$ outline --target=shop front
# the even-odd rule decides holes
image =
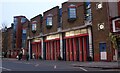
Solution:
[[[65,43],[64,47],[64,51],[65,53],[64,54],[66,55],[64,55],[66,59],[66,61],[87,61],[87,57],[89,56],[89,42],[87,29],[80,29],[78,30],[77,30],[65,32],[64,41],[64,45]]]
[[[45,44],[46,48],[46,60],[58,60],[60,57],[60,39],[59,34],[56,34],[47,36],[46,37],[45,43],[47,44]]]

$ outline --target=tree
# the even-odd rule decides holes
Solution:
[[[117,46],[117,36],[112,33],[109,33],[109,36],[111,41],[113,45],[113,48],[115,49],[119,48]]]
[[[119,61],[118,60],[118,48],[117,39],[120,38],[120,35],[116,35],[112,33],[109,33],[109,36],[112,43],[112,46],[115,50],[115,57],[114,55],[115,60]]]
[[[7,52],[7,45],[6,47],[7,43],[7,40],[8,42],[7,37],[7,25],[3,23],[1,28],[3,29],[1,29],[2,35],[2,52]]]

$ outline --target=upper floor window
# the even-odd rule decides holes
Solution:
[[[47,24],[48,26],[52,26],[52,17],[47,17]]]
[[[36,31],[36,24],[32,24],[32,31]]]
[[[76,6],[72,4],[71,4],[68,9],[68,15],[69,19],[76,19]]]
[[[26,29],[23,29],[23,32],[21,33],[26,34]]]
[[[93,20],[92,19],[91,9],[87,9],[85,15],[85,20],[89,21]]]
[[[37,30],[37,26],[36,21],[33,21],[32,24],[32,31],[36,31]]]
[[[14,22],[17,22],[19,20],[16,18],[14,18]]]
[[[46,26],[52,26],[53,25],[52,18],[53,15],[51,14],[50,13],[47,17],[46,22]]]
[[[68,21],[75,21],[76,19],[76,6],[72,4],[68,7]]]
[[[85,3],[85,5],[86,9],[87,9],[91,8],[91,4],[90,0],[87,0]]]
[[[26,22],[26,18],[22,17],[24,18],[21,18],[21,23],[22,23]]]

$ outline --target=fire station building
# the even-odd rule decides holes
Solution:
[[[117,61],[120,51],[120,6],[120,2],[63,2],[61,8],[59,8],[59,6],[54,7],[44,12],[43,11],[43,16],[40,14],[30,19],[30,23],[28,20],[26,23],[26,18],[22,16],[16,17],[14,17],[14,35],[13,35],[16,40],[17,41],[13,40],[15,45],[15,51],[18,51],[19,48],[23,48],[25,50],[29,52],[30,58],[40,59],[49,60],[57,60],[74,61],[78,61],[83,62],[91,60],[94,61]]]

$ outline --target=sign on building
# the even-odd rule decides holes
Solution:
[[[120,32],[120,18],[118,18],[112,21],[113,28],[113,32]]]

